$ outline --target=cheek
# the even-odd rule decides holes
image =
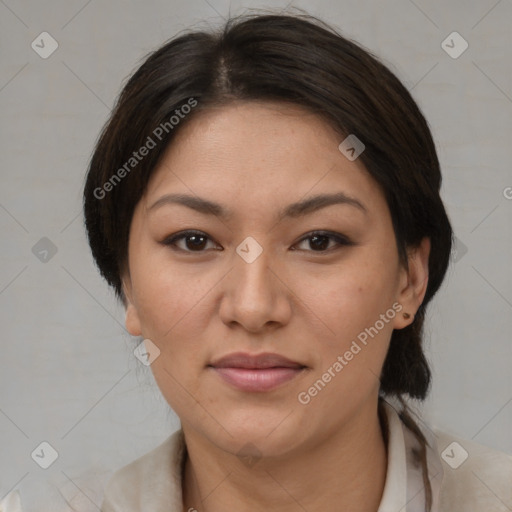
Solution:
[[[351,272],[346,279],[331,283],[327,293],[319,298],[315,306],[321,318],[330,329],[331,336],[316,336],[316,345],[315,350],[317,357],[314,371],[301,390],[304,397],[310,400],[313,405],[311,411],[317,411],[320,416],[324,410],[332,408],[332,403],[341,403],[345,411],[351,411],[367,398],[373,395],[380,385],[379,377],[388,348],[392,329],[392,321],[397,312],[392,308],[393,297],[386,279],[378,278],[378,274],[371,276],[367,274],[364,279],[355,279]],[[331,420],[335,426],[337,415],[333,413]]]
[[[182,350],[178,353],[179,360],[173,354],[169,354],[164,351],[159,358],[152,363],[151,368],[155,381],[163,397],[176,414],[181,418],[185,418],[197,416],[201,417],[204,414],[205,398],[201,393],[197,381],[196,376],[192,376],[186,369],[192,365],[187,363]],[[201,397],[200,402],[194,397]],[[202,418],[203,422],[207,421],[207,418]],[[198,404],[202,404],[203,408]]]
[[[315,308],[332,323],[332,330],[338,333],[353,336],[357,334],[354,330],[360,330],[371,325],[392,306],[395,294],[395,277],[390,270],[390,265],[384,264],[384,260],[366,259],[362,257],[357,261],[339,270],[328,279],[323,279],[315,285],[323,293],[316,293],[312,300]]]
[[[178,272],[159,271],[154,270],[150,273],[142,272],[138,292],[138,306],[144,337],[150,338],[160,349],[160,355],[151,365],[151,370],[162,394],[171,407],[180,415],[191,414],[197,404],[190,396],[199,396],[197,375],[198,365],[202,364],[200,347],[204,344],[204,334],[207,328],[207,316],[201,312],[205,306],[205,292],[212,287],[205,286],[205,283]],[[200,410],[193,414],[201,414]]]
[[[341,267],[327,279],[318,280],[314,286],[318,291],[323,289],[323,293],[310,294],[312,311],[329,327],[329,336],[317,336],[318,365],[311,380],[314,381],[330,370],[336,376],[329,385],[330,391],[317,403],[322,403],[331,392],[340,396],[365,394],[371,391],[378,383],[378,376],[387,352],[393,327],[393,319],[397,312],[393,309],[396,277],[393,273],[393,252],[382,258],[376,257],[377,251],[370,250],[360,252],[358,257]],[[344,358],[340,363],[338,356]],[[333,368],[336,362],[340,364]]]
[[[201,300],[205,294],[205,285],[197,277],[189,276],[182,269],[170,271],[169,263],[155,258],[148,258],[136,266],[132,279],[137,300],[137,307],[144,335],[150,337],[164,341],[178,333],[186,326],[190,328],[190,318],[200,307]],[[195,331],[200,332],[200,323],[195,329],[192,323],[192,331],[187,331],[192,338]]]
[[[204,274],[199,278],[200,271],[191,264],[189,269],[183,264],[178,270],[170,269],[168,261],[156,262],[154,258],[152,263],[139,266],[139,273],[135,273],[132,282],[136,284],[137,304],[143,336],[152,340],[160,350],[160,356],[152,363],[151,368],[160,390],[172,407],[179,411],[181,405],[191,408],[190,396],[182,393],[185,388],[195,396],[198,384],[197,373],[204,363],[204,351],[208,341],[206,335],[211,329],[211,321],[212,307],[211,298],[219,279],[217,275]],[[145,270],[151,268],[151,273]]]

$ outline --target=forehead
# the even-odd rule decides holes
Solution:
[[[328,124],[326,120],[304,108],[296,105],[273,102],[252,101],[248,102],[237,101],[227,105],[210,107],[194,112],[192,119],[181,128],[167,150],[167,155],[175,155],[181,151],[200,143],[203,147],[194,155],[199,159],[211,157],[212,160],[221,157],[249,155],[254,156],[259,155],[261,159],[271,158],[277,162],[285,155],[295,159],[305,152],[312,156],[312,151],[319,155],[326,152],[334,143],[337,148],[341,136],[335,133],[334,128]]]
[[[145,196],[146,206],[154,203],[163,194],[174,192],[213,198],[222,198],[222,202],[243,203],[250,197],[255,206],[270,208],[272,204],[295,202],[304,197],[324,193],[341,192],[348,196],[366,197],[370,201],[378,199],[380,191],[360,160],[350,161],[339,151],[338,147],[344,137],[336,132],[332,126],[321,117],[299,106],[264,102],[237,102],[226,106],[211,108],[198,112],[177,133],[150,179]]]

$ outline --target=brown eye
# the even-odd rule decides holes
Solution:
[[[350,246],[355,244],[345,236],[338,233],[319,231],[317,232],[313,232],[309,234],[300,241],[300,243],[309,242],[310,249],[314,252],[329,252],[338,248],[341,246]],[[329,247],[330,242],[334,242],[334,247]]]
[[[164,245],[171,246],[177,250],[188,252],[203,252],[208,240],[211,240],[209,236],[202,232],[190,231],[180,232],[167,238],[162,242]],[[181,247],[177,243],[183,241],[184,241]]]

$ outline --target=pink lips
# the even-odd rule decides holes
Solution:
[[[209,365],[227,382],[240,390],[258,392],[271,390],[299,375],[304,370],[305,366],[277,354],[267,353],[252,355],[244,353],[233,353],[219,359]]]

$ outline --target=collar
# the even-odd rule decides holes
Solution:
[[[422,465],[419,458],[420,448],[419,442],[415,436],[405,425],[392,405],[384,401],[384,406],[388,422],[388,461],[385,485],[378,512],[422,512],[426,511],[425,490]],[[439,512],[439,502],[443,470],[438,450],[435,434],[423,424],[421,430],[427,441],[426,453],[427,459],[428,477],[432,491],[432,505],[431,512]]]
[[[166,512],[170,510],[182,510],[182,472],[186,454],[186,447],[183,432],[181,428],[166,439],[162,444],[117,472],[106,487],[102,512],[149,510],[155,512]],[[398,413],[387,401],[383,403],[387,419],[388,437],[387,451],[388,455],[386,478],[382,498],[377,512],[425,512],[425,497],[422,468],[418,456],[420,445],[413,433],[405,426]],[[421,430],[427,441],[426,455],[429,470],[428,476],[432,489],[432,512],[439,512],[440,492],[443,470],[434,433],[422,424]]]

